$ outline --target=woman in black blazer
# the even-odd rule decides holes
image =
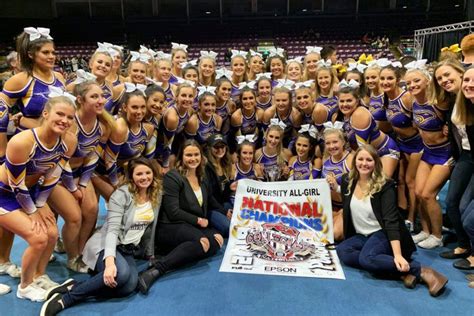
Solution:
[[[393,181],[384,175],[381,162],[374,148],[369,145],[361,145],[355,153],[350,174],[342,176],[341,192],[343,199],[344,234],[345,240],[338,245],[337,250],[338,256],[344,264],[366,270],[377,275],[399,275],[404,281],[406,287],[413,288],[416,284],[417,280],[421,278],[427,284],[431,295],[436,296],[440,294],[449,280],[431,268],[423,267],[416,261],[410,259],[412,254],[417,249],[397,209],[396,187]]]
[[[163,187],[164,191],[161,210],[156,235],[156,243],[160,248],[173,249],[166,257],[154,261],[154,266],[139,275],[139,290],[143,293],[147,293],[148,289],[156,279],[167,271],[189,263],[195,262],[203,258],[214,255],[222,246],[224,241],[222,235],[212,228],[208,227],[207,209],[216,209],[220,207],[211,194],[210,186],[204,176],[204,170],[205,162],[201,147],[194,139],[185,141],[177,158],[174,169],[168,172],[163,179]]]

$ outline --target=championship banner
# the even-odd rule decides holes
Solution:
[[[230,234],[223,260],[219,272],[229,272],[255,274],[346,279],[335,250],[326,249],[326,245],[333,242],[333,229],[331,200],[329,187],[325,179],[284,182],[261,182],[242,178],[238,183],[230,229]]]

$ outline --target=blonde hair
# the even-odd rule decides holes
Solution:
[[[283,137],[284,131],[280,126],[276,125],[272,125],[268,127],[265,133],[265,139],[267,138],[268,134],[272,131],[278,131],[280,135],[280,139],[279,143],[277,147],[277,165],[286,164],[287,162],[283,155]]]
[[[346,196],[351,194],[351,189],[354,183],[357,183],[360,178],[359,170],[358,172],[356,165],[357,158],[361,151],[367,151],[374,160],[375,164],[374,169],[371,175],[368,180],[368,186],[367,190],[363,192],[365,197],[373,197],[373,195],[381,191],[382,187],[384,186],[387,181],[387,177],[383,171],[382,163],[380,158],[376,150],[372,146],[367,144],[363,144],[356,150],[352,162],[351,170],[349,173],[349,181],[347,191],[345,194]]]
[[[439,68],[443,66],[447,66],[451,67],[454,71],[458,72],[462,77],[465,71],[462,65],[459,60],[453,59],[447,59],[438,63],[435,67],[433,71],[433,76],[432,80],[433,92],[436,96],[437,102],[436,104],[443,105],[447,105],[451,106],[455,101],[455,94],[446,92],[439,84],[436,78],[436,73]]]
[[[456,101],[454,107],[452,115],[452,122],[457,125],[463,125],[461,124],[470,125],[474,125],[474,106],[473,102],[469,99],[467,99],[461,90],[457,95]],[[463,78],[467,71],[474,69],[474,66],[470,66],[466,71],[463,76]]]
[[[331,81],[329,87],[330,91],[328,97],[330,97],[330,98],[334,96],[334,85],[336,81],[336,77],[334,72],[331,67],[321,66],[317,68],[316,72],[315,91],[315,99],[319,97],[321,94],[321,90],[318,83],[317,79],[320,71],[328,71],[330,75]]]
[[[307,57],[310,55],[314,55],[318,56],[318,61],[322,59],[321,58],[320,54],[319,54],[315,52],[311,52],[313,53],[306,54],[304,58],[304,65],[303,78],[302,76],[303,81],[312,80],[310,79],[316,80],[316,76],[311,77],[308,71],[307,64]],[[317,73],[318,72],[313,73],[316,75]]]
[[[326,138],[328,135],[337,134],[338,138],[343,142],[343,150],[346,150],[348,146],[348,142],[344,133],[342,129],[334,128],[325,128],[323,134],[323,138],[325,142]],[[324,147],[323,159],[327,159],[330,155],[325,145]]]

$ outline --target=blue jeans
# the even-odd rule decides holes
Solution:
[[[474,163],[469,152],[463,150],[453,169],[450,179],[448,191],[445,202],[446,202],[446,212],[452,224],[457,236],[459,247],[466,249],[470,249],[470,243],[469,238],[463,227],[463,223],[461,219],[460,208],[460,202],[464,192],[465,192],[474,170]]]
[[[104,249],[100,253],[95,270],[96,274],[89,279],[75,284],[69,292],[64,295],[62,299],[66,308],[92,297],[124,297],[129,295],[134,292],[137,286],[138,274],[135,260],[132,255],[124,255],[118,249],[116,253],[115,263],[117,270],[117,275],[115,279],[117,283],[116,288],[110,288],[104,284],[104,278],[105,262],[103,257],[104,255]]]
[[[461,206],[460,209],[462,222],[464,229],[467,234],[470,241],[471,255],[474,255],[474,191],[474,176],[473,176],[469,185],[465,192],[461,202]]]
[[[210,226],[214,228],[225,238],[229,237],[230,220],[228,219],[226,215],[216,210],[213,210],[209,212],[209,218]],[[225,201],[224,206],[224,210],[233,209],[233,208],[231,204]]]
[[[375,274],[384,275],[400,275],[405,274],[398,271],[394,262],[393,252],[390,243],[385,234],[382,230],[380,230],[366,237],[358,234],[351,237],[345,240],[338,245],[336,249],[340,260],[346,265],[365,270]],[[421,264],[414,260],[410,261],[411,258],[405,258],[410,264],[410,269],[408,273],[420,277],[421,269]]]

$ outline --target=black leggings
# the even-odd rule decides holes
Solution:
[[[168,252],[165,256],[155,261],[155,266],[162,274],[166,272],[180,267],[186,264],[192,263],[204,258],[212,256],[221,248],[214,235],[220,233],[212,228],[203,228],[194,226],[187,223],[179,223],[167,224],[159,223],[157,228],[156,237],[156,243],[160,249]],[[208,238],[210,247],[208,251],[204,252],[201,242],[201,238]]]

